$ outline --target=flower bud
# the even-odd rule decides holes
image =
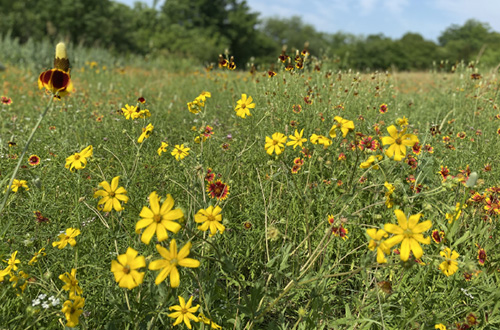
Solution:
[[[470,188],[475,186],[478,179],[478,175],[477,172],[472,172],[469,176],[468,180],[466,182],[466,186]]]

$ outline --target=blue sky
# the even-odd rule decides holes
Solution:
[[[361,35],[365,35],[382,33],[386,36],[397,39],[407,32],[413,32],[420,33],[424,38],[436,41],[439,35],[452,24],[464,25],[465,21],[472,18],[489,24],[494,31],[500,32],[500,0],[306,0],[246,0],[252,11],[261,12],[260,17],[275,16],[282,17],[301,16],[304,22],[311,24],[319,31],[334,33],[340,31]],[[131,5],[137,0],[117,0],[121,2]],[[152,5],[153,0],[143,0],[142,2]],[[160,6],[165,0],[158,0]]]

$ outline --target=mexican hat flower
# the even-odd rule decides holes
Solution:
[[[44,88],[55,96],[61,97],[66,95],[73,90],[73,84],[72,84],[69,72],[69,61],[67,57],[66,48],[65,44],[61,42],[56,47],[56,53],[54,61],[54,68],[43,72],[39,75],[38,82],[39,89]]]

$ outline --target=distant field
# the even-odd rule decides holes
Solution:
[[[70,74],[75,90],[57,101],[36,85],[40,73],[31,65],[9,65],[1,74],[0,168],[1,200],[34,124],[49,102],[49,110],[37,130],[14,179],[27,181],[10,193],[0,217],[0,329],[52,329],[75,325],[82,329],[170,329],[175,322],[180,327],[238,329],[435,329],[494,329],[500,327],[498,225],[500,210],[499,156],[500,122],[498,73],[459,64],[452,74],[450,68],[424,73],[329,71],[325,62],[318,72],[306,56],[303,69],[286,70],[279,64],[273,77],[264,71],[248,72],[218,68],[175,72],[148,64],[102,64],[98,57],[77,61]],[[128,280],[121,283],[117,271]]]

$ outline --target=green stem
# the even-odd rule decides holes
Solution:
[[[35,133],[51,106],[53,101],[53,97],[51,97],[46,107],[33,128],[20,157],[19,158],[17,165],[13,172],[8,185],[4,198],[0,207],[0,214],[2,213],[5,207],[11,188],[13,182],[18,172],[22,162]],[[3,237],[12,223],[11,219],[4,228],[1,237]]]

